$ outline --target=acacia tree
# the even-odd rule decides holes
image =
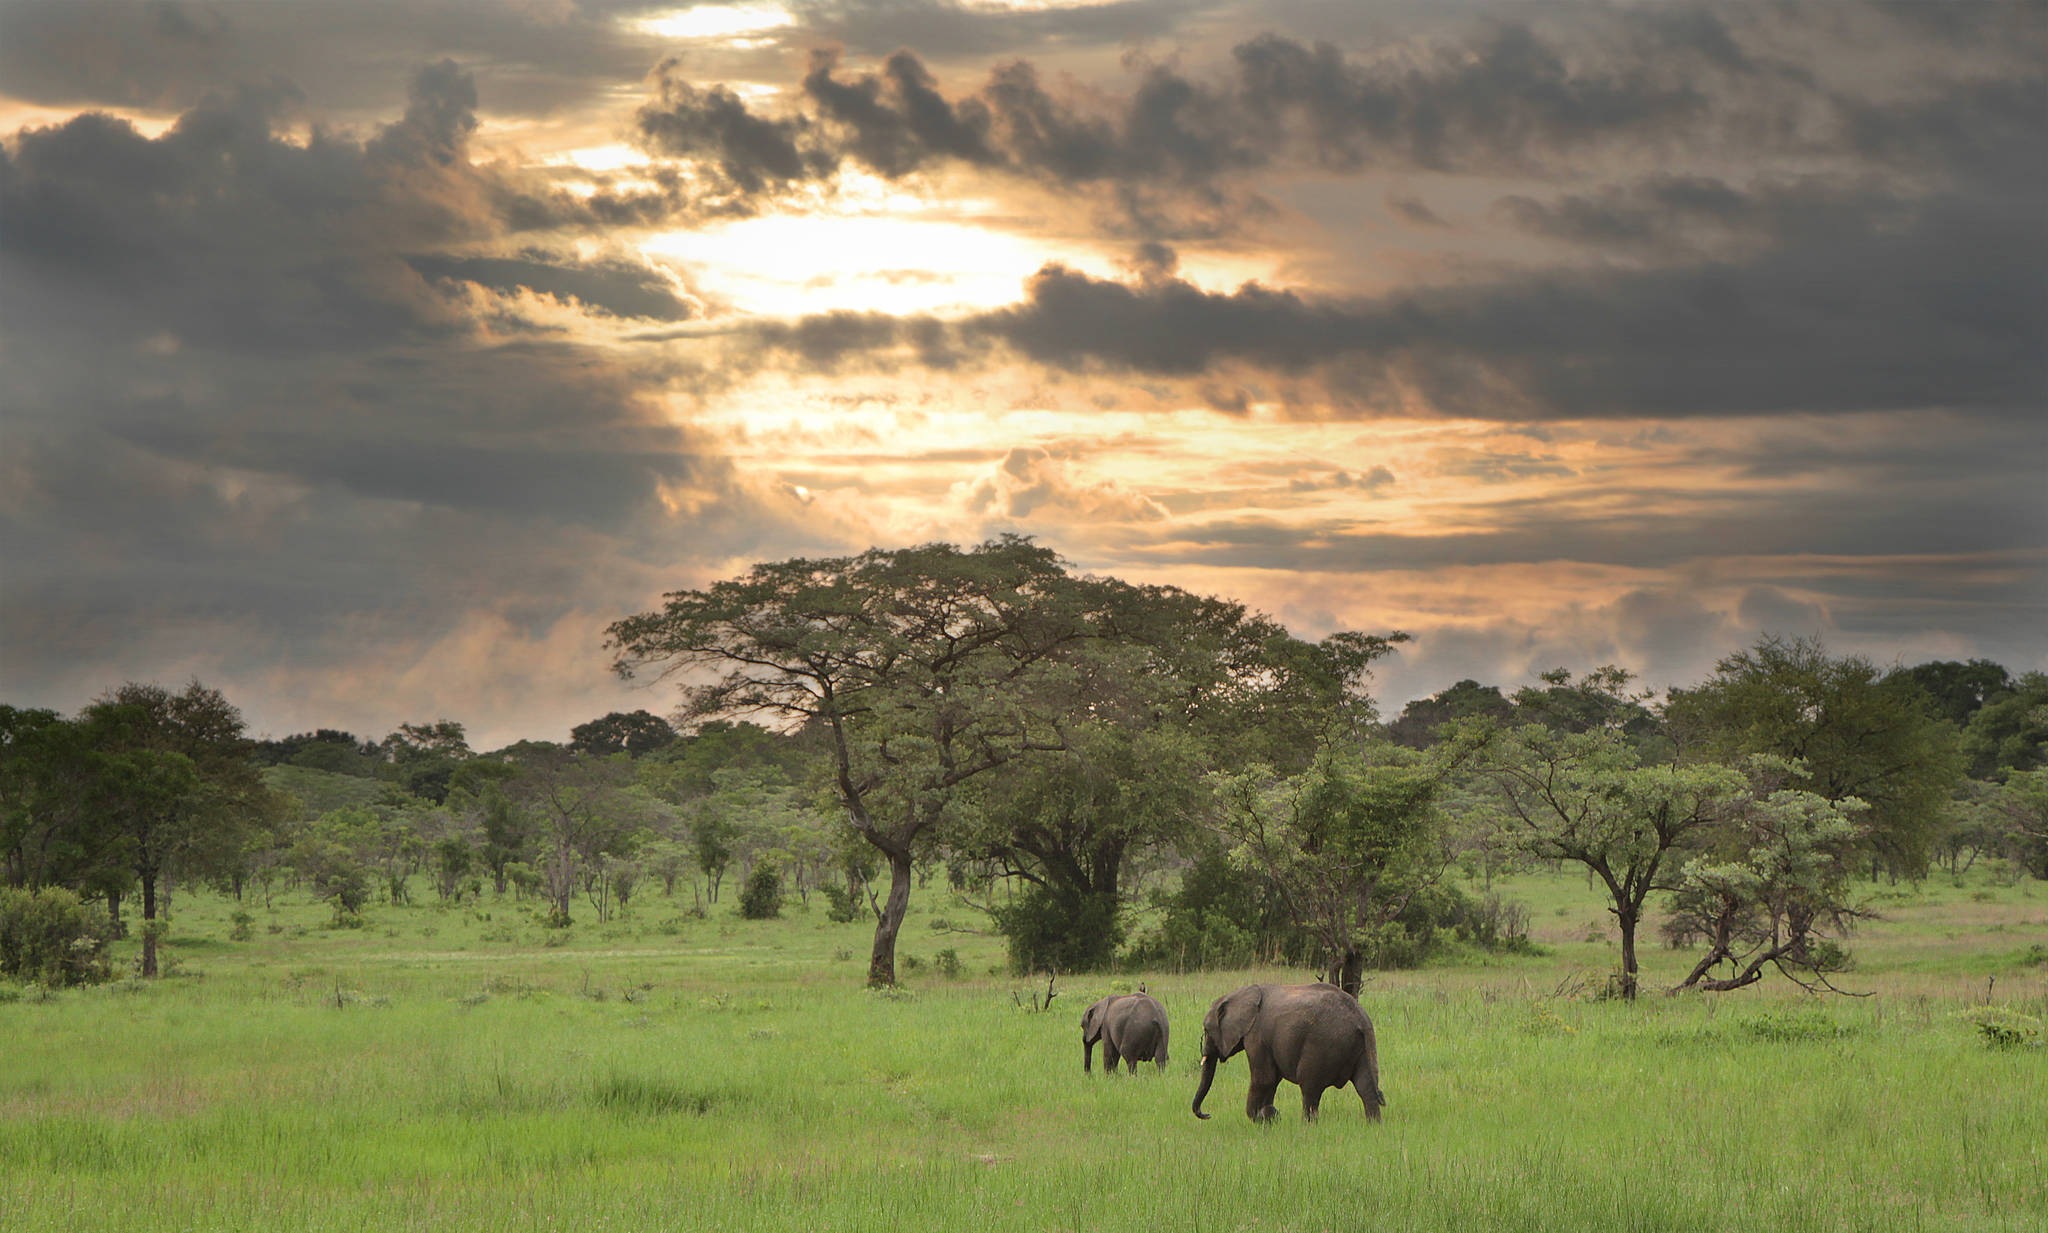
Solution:
[[[1693,690],[1674,691],[1665,714],[1689,751],[1729,763],[1759,753],[1798,763],[1801,769],[1788,785],[1839,802],[1854,796],[1868,805],[1864,843],[1876,862],[1887,864],[1894,876],[1919,877],[1926,869],[1936,830],[1964,767],[1957,730],[1934,713],[1926,692],[1905,675],[1886,677],[1867,658],[1830,656],[1818,640],[1766,637],[1753,647],[1720,660],[1714,676]]]
[[[602,756],[625,753],[637,758],[664,748],[675,740],[676,734],[669,722],[642,709],[628,713],[614,712],[572,728],[570,748],[580,753]]]
[[[1634,743],[1615,725],[1568,733],[1532,723],[1497,734],[1480,764],[1498,790],[1505,807],[1503,823],[1512,842],[1534,857],[1580,863],[1598,877],[1607,891],[1621,942],[1621,995],[1633,1000],[1638,986],[1637,933],[1650,894],[1678,886],[1673,851],[1718,820],[1748,784],[1741,772],[1720,764],[1645,765]]]
[[[95,780],[105,761],[86,722],[66,720],[54,711],[0,706],[0,881],[33,890],[49,885],[80,890],[104,880],[110,864],[103,851],[109,838],[103,829],[90,824],[100,809]]]
[[[759,564],[742,577],[666,596],[663,608],[613,623],[606,638],[622,677],[653,667],[662,677],[700,673],[682,684],[685,716],[697,720],[765,718],[777,726],[813,725],[822,735],[832,764],[834,789],[851,825],[887,862],[891,888],[878,918],[867,979],[874,985],[895,984],[895,944],[910,898],[914,858],[930,838],[960,785],[1031,751],[1059,747],[1057,728],[1034,698],[1059,651],[1097,633],[1101,588],[1070,577],[1052,551],[1008,535],[968,551],[941,544],[825,559]]]
[[[1197,745],[1183,729],[1127,726],[1095,719],[1066,729],[1067,749],[1006,768],[977,782],[954,842],[957,852],[1000,876],[1017,878],[1028,884],[1022,896],[994,910],[998,926],[1009,940],[1012,965],[1020,971],[1085,971],[1106,966],[1121,939],[1121,881],[1126,861],[1134,852],[1169,841],[1184,830],[1198,811],[1206,768]]]
[[[1851,865],[1863,830],[1854,817],[1865,809],[1859,800],[1834,802],[1811,792],[1783,788],[1738,802],[1718,830],[1710,851],[1687,862],[1673,901],[1673,912],[1663,929],[1673,939],[1699,936],[1708,944],[1706,952],[1673,993],[1686,989],[1724,992],[1754,984],[1770,966],[1810,990],[1837,990],[1827,978],[1847,965],[1846,952],[1827,935],[1844,933],[1864,912],[1850,901]],[[1711,979],[1708,974],[1724,961],[1732,966],[1731,975]]]
[[[249,758],[241,713],[219,692],[195,681],[175,695],[158,685],[127,683],[87,708],[83,717],[96,728],[94,744],[104,754],[102,785],[109,805],[103,819],[117,837],[141,891],[144,923],[142,975],[157,975],[156,927],[159,886],[164,876],[175,869],[203,873],[232,861],[246,850],[248,832],[266,825],[281,811],[282,800],[266,787]]]
[[[571,904],[588,871],[603,873],[612,859],[629,855],[650,814],[646,798],[632,790],[633,772],[624,754],[602,759],[576,754],[564,748],[533,746],[521,751],[518,773],[506,783],[507,794],[533,821],[540,859],[540,872],[550,904],[550,922],[561,927],[571,923]],[[601,916],[609,909],[600,903]]]
[[[1223,779],[1221,828],[1233,844],[1232,863],[1263,878],[1320,947],[1326,979],[1356,996],[1375,934],[1391,923],[1417,894],[1439,881],[1453,857],[1437,802],[1449,778],[1469,755],[1475,741],[1467,735],[1420,754],[1392,744],[1361,746],[1350,742],[1324,745],[1311,766],[1295,776],[1279,778],[1262,766]]]

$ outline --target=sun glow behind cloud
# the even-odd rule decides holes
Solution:
[[[686,264],[699,285],[743,313],[785,316],[838,310],[916,313],[991,307],[1015,301],[1023,280],[1046,262],[1072,254],[1028,237],[963,222],[893,215],[765,216],[652,237],[641,245],[645,254]]]
[[[632,24],[642,30],[661,37],[684,40],[739,39],[794,25],[796,18],[787,8],[775,3],[743,3],[720,5],[700,5],[654,16],[635,19]]]

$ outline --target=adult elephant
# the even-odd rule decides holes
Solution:
[[[1146,993],[1107,996],[1090,1006],[1083,1015],[1084,1072],[1091,1070],[1094,1045],[1099,1041],[1103,1044],[1106,1072],[1113,1073],[1121,1059],[1127,1063],[1129,1071],[1135,1072],[1138,1062],[1151,1060],[1162,1073],[1168,1065],[1168,1020],[1164,1006]]]
[[[1243,1051],[1247,1056],[1251,1079],[1246,1106],[1248,1117],[1261,1123],[1275,1117],[1273,1098],[1282,1079],[1300,1086],[1305,1119],[1315,1120],[1323,1091],[1351,1083],[1362,1100],[1368,1118],[1378,1121],[1385,1101],[1380,1089],[1375,1033],[1371,1022],[1354,997],[1333,984],[1320,983],[1304,985],[1251,985],[1216,999],[1203,1020],[1202,1077],[1192,1105],[1197,1117],[1208,1119],[1201,1106],[1211,1087],[1217,1064]]]

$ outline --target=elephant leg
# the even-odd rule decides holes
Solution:
[[[1104,1047],[1105,1073],[1113,1075],[1116,1071],[1121,1059],[1115,1044],[1105,1038]]]
[[[1134,1053],[1125,1057],[1127,1073],[1135,1074],[1139,1060]]]
[[[1320,1101],[1324,1088],[1314,1083],[1306,1083],[1301,1086],[1301,1095],[1304,1120],[1313,1123],[1318,1118]]]
[[[1255,1122],[1263,1123],[1272,1121],[1277,1114],[1273,1101],[1280,1079],[1278,1071],[1269,1062],[1263,1065],[1254,1064],[1251,1068],[1251,1082],[1247,1097],[1246,1114]]]

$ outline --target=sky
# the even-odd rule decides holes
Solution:
[[[549,738],[610,710],[672,710],[674,693],[611,676],[604,626],[760,561],[1027,533],[1087,571],[1236,598],[1309,638],[1341,629],[1412,634],[1373,685],[1385,713],[1467,677],[1512,688],[1549,669],[1621,664],[1650,686],[1693,683],[1761,635],[1808,636],[1885,665],[1985,656],[2017,672],[2048,664],[2048,4],[2032,3],[1581,3],[1555,0],[841,0],[273,0],[209,3],[0,0],[0,702],[72,711],[128,679],[221,687],[259,735],[457,719],[478,748]]]

